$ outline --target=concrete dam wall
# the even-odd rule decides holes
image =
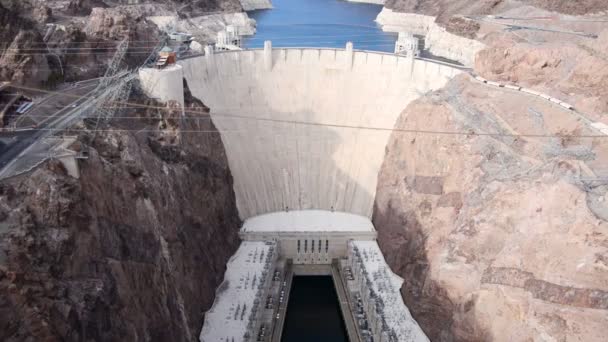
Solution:
[[[439,88],[461,71],[446,65],[388,54],[352,50],[352,44],[345,49],[273,49],[218,52],[180,61],[181,68],[176,69],[186,80],[193,95],[210,107],[213,122],[221,133],[233,178],[238,210],[242,219],[266,213],[285,210],[322,209],[348,212],[370,217],[374,200],[378,172],[384,157],[386,144],[396,119],[404,108],[423,93]]]

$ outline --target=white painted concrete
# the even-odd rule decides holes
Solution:
[[[408,32],[399,32],[398,38],[395,44],[394,53],[406,56],[411,54],[413,56],[419,56],[420,52],[419,45],[419,39],[415,37],[412,33]]]
[[[205,313],[205,321],[200,336],[200,342],[238,342],[256,340],[252,338],[259,329],[259,318],[263,304],[260,300],[268,290],[272,273],[272,269],[276,263],[277,255],[274,244],[260,241],[254,242],[248,241],[242,243],[237,251],[228,262],[224,280],[217,290],[214,303],[210,310]]]
[[[176,65],[172,65],[162,69],[150,68],[143,68],[139,69],[139,78],[142,89],[148,97],[157,99],[162,102],[175,101],[183,107],[184,101],[183,76],[182,66]]]
[[[332,275],[331,265],[334,260],[339,259],[341,264],[351,267],[353,278],[344,280],[351,293],[360,293],[367,316],[367,320],[375,341],[384,342],[410,341],[424,342],[428,340],[404,304],[399,292],[404,280],[391,272],[382,255],[376,241],[375,229],[368,218],[351,214],[314,210],[271,213],[248,219],[243,225],[240,234],[244,241],[228,263],[224,281],[216,292],[216,298],[212,307],[206,314],[200,340],[229,342],[256,341],[262,322],[275,322],[275,312],[270,308],[270,315],[264,308],[273,281],[285,281],[277,265],[289,260],[293,265],[292,271],[298,275]],[[271,323],[264,326],[268,335],[272,329]]]
[[[404,303],[400,293],[400,289],[404,280],[392,272],[386,262],[376,241],[351,241],[349,245],[349,253],[347,263],[351,268],[354,280],[348,282],[350,288],[356,289],[361,295],[368,322],[375,340],[380,342],[397,341],[428,342],[428,338],[411,315],[410,311]]]
[[[305,211],[276,212],[253,217],[246,220],[241,230],[242,233],[257,232],[359,232],[375,232],[372,222],[368,218],[363,216],[340,212],[334,212],[319,210],[303,210]]]
[[[375,240],[377,235],[372,223],[367,217],[347,213],[316,210],[306,210],[302,211],[277,212],[254,217],[246,220],[240,232],[240,237],[245,241],[276,241],[281,258],[292,259],[294,264],[303,264],[307,265],[324,264],[329,265],[334,258],[346,258],[348,250],[348,242],[352,240]]]
[[[257,50],[232,51],[213,54],[180,61],[186,79],[192,94],[210,107],[213,122],[220,131],[234,180],[234,186],[240,217],[244,219],[261,214],[286,210],[322,209],[347,212],[370,217],[376,189],[377,174],[383,160],[385,147],[391,132],[395,122],[399,114],[410,102],[426,92],[440,88],[460,71],[449,66],[388,54],[337,49],[291,49]],[[381,129],[364,129],[359,127],[372,127]]]
[[[72,177],[78,179],[80,178],[80,174],[77,160],[75,158],[76,153],[73,154],[75,155],[68,155],[59,157],[58,159],[66,170],[67,174]]]
[[[425,48],[434,55],[443,57],[457,61],[467,66],[473,66],[476,53],[486,46],[482,43],[473,39],[464,38],[448,32],[442,27],[435,23],[435,17],[412,13],[407,13],[395,12],[384,7],[375,20],[381,25],[383,30],[389,32],[410,32],[414,34],[425,36]]]
[[[269,9],[273,8],[272,4],[270,0],[240,0],[240,2],[243,8],[243,10],[248,11],[263,9]]]

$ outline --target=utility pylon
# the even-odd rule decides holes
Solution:
[[[108,66],[104,75],[100,81],[97,89],[102,94],[97,102],[94,115],[96,116],[98,121],[96,127],[98,126],[100,120],[107,121],[111,119],[119,108],[124,105],[129,96],[131,89],[131,81],[132,77],[129,77],[129,71],[125,70],[118,72],[120,66],[129,47],[129,38],[125,37],[117,46],[116,51]],[[108,88],[112,90],[107,93]],[[116,82],[123,83],[117,85]]]
[[[108,84],[112,82],[112,78],[116,75],[124,57],[125,56],[129,46],[129,38],[127,37],[120,42],[116,48],[116,51],[108,66],[104,75],[99,84],[99,88],[105,88]]]

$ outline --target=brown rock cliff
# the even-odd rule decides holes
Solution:
[[[84,340],[125,341],[196,341],[202,325],[204,312],[213,302],[215,289],[223,277],[226,263],[239,243],[237,233],[240,223],[236,209],[231,178],[219,133],[197,133],[191,131],[213,131],[214,127],[206,115],[195,113],[180,121],[179,111],[155,108],[134,110],[124,114],[138,119],[127,118],[113,121],[106,131],[96,133],[80,132],[79,144],[90,145],[90,158],[80,162],[81,179],[69,178],[59,163],[51,162],[28,175],[3,182],[0,186],[0,341],[80,341]],[[201,103],[188,98],[189,108],[198,111],[206,110]],[[188,131],[177,138],[179,130]],[[159,106],[151,100],[150,105]]]

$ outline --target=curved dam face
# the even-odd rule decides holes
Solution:
[[[397,117],[408,104],[423,93],[440,88],[460,71],[446,65],[390,54],[356,51],[347,45],[347,49],[273,49],[218,52],[180,61],[181,71],[192,93],[210,108],[212,120],[220,132],[228,156],[239,213],[242,219],[266,213],[285,210],[317,209],[343,211],[371,217],[378,172],[384,157],[386,144]]]

